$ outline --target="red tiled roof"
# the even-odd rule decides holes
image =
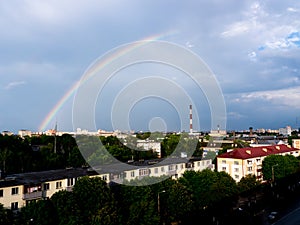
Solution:
[[[253,147],[241,148],[235,149],[229,152],[216,156],[219,158],[227,158],[246,159],[260,157],[266,156],[274,154],[285,153],[295,151],[299,151],[299,149],[289,146],[282,144],[280,145],[267,146],[259,147]]]

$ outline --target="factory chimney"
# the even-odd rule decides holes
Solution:
[[[193,133],[193,129],[192,118],[192,105],[190,105],[190,133]]]

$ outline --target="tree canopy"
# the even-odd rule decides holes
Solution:
[[[291,155],[284,155],[286,156],[280,155],[269,155],[263,160],[262,164],[262,168],[263,176],[264,180],[272,180],[274,176],[274,179],[278,179],[283,178],[298,171],[299,171],[299,160],[295,157]]]

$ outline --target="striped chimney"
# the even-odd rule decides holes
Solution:
[[[192,105],[190,105],[190,133],[193,133],[193,129],[192,118]]]

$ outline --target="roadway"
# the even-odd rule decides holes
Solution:
[[[275,225],[300,225],[300,200],[298,197],[297,201],[292,204],[285,210],[284,211],[286,212],[279,212],[280,216],[278,220],[275,221],[277,222],[270,223],[268,224]]]
[[[271,225],[299,225],[300,223],[300,207],[297,208],[285,215],[276,222]]]

